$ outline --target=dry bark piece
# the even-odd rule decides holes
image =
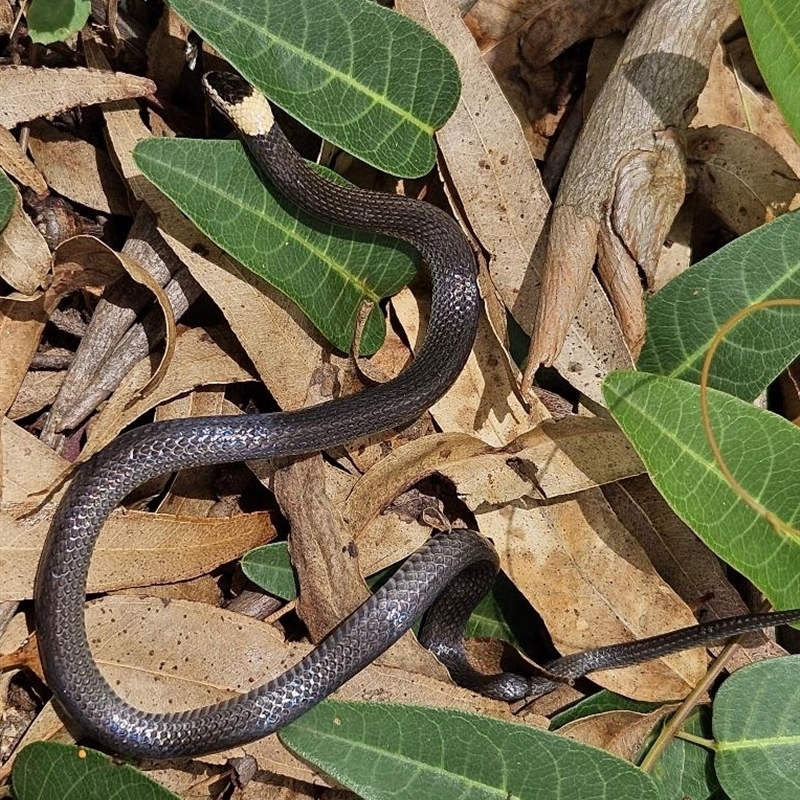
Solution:
[[[593,105],[569,163],[554,206],[536,323],[523,384],[528,388],[539,363],[551,364],[558,353],[587,288],[596,256],[600,255],[600,272],[606,281],[614,277],[612,300],[616,309],[626,307],[636,325],[624,333],[634,355],[642,341],[641,287],[625,234],[636,223],[624,214],[625,173],[638,169],[638,160],[655,158],[666,175],[674,176],[680,171],[678,142],[689,121],[696,100],[707,78],[707,65],[723,31],[737,14],[731,0],[654,0],[647,5],[628,36],[618,60]],[[650,219],[649,226],[638,236],[637,252],[656,253],[680,205],[676,187],[672,186],[667,201],[649,193],[638,207],[640,218]],[[616,273],[627,269],[632,275],[622,283]]]
[[[152,277],[152,282],[164,288],[163,293],[156,293],[157,299],[165,297],[170,310],[167,314],[159,304],[145,314],[146,305],[152,302],[153,292],[140,283],[123,280],[107,288],[96,307],[88,328],[82,338],[66,380],[53,406],[41,436],[52,443],[54,434],[60,431],[77,428],[101,402],[107,398],[133,367],[154,348],[160,346],[168,330],[174,340],[174,320],[181,316],[201,291],[160,237],[151,214],[144,206],[138,213],[120,256],[122,265],[136,264]],[[139,324],[134,324],[139,315],[145,315]],[[162,357],[160,369],[166,365],[167,359]]]
[[[20,123],[43,117],[48,117],[73,108],[110,101],[147,96],[155,93],[157,87],[151,80],[128,74],[80,67],[64,69],[52,69],[43,67],[1,66],[0,71],[0,95],[5,99],[0,108],[0,125],[10,129]]]

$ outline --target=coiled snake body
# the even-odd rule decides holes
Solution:
[[[559,679],[572,680],[593,669],[621,666],[740,631],[797,618],[800,612],[716,622],[672,634],[559,659],[547,666],[550,676],[482,676],[469,666],[463,649],[463,623],[496,574],[498,560],[492,547],[477,534],[461,530],[435,536],[408,560],[393,578],[326,638],[311,654],[279,678],[234,699],[192,711],[160,714],[144,712],[123,701],[102,677],[91,654],[84,622],[84,597],[91,554],[104,520],[126,495],[148,479],[190,467],[314,452],[410,422],[441,397],[461,372],[474,340],[480,308],[473,251],[452,219],[435,207],[411,199],[333,185],[308,168],[274,124],[267,103],[236,76],[213,72],[204,79],[209,96],[238,126],[256,161],[272,183],[309,212],[330,222],[376,231],[407,241],[418,250],[430,268],[433,306],[425,340],[413,363],[395,379],[360,393],[307,409],[285,413],[185,419],[156,423],[126,432],[79,469],[56,512],[40,562],[35,593],[39,648],[48,684],[63,707],[85,732],[118,752],[151,758],[192,756],[249,742],[281,728],[324,698],[397,640],[418,616],[431,607],[420,637],[445,663],[459,681],[493,696],[511,699],[552,691]]]

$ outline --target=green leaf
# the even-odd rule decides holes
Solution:
[[[794,0],[739,0],[740,11],[757,64],[776,102],[798,141],[800,141],[800,95],[797,90],[800,73],[800,5]]]
[[[718,692],[713,707],[713,729],[718,749],[715,764],[718,779],[729,796],[734,800],[793,800],[800,796],[800,655],[757,662],[739,670],[724,683]]]
[[[339,782],[367,799],[416,800],[423,798],[442,798],[464,800],[509,800],[516,798],[543,800],[652,800],[657,797],[653,781],[636,767],[601,750],[538,729],[458,711],[397,705],[332,701],[328,699],[278,734],[285,744]]]
[[[375,234],[363,233],[322,223],[301,210],[260,179],[254,171],[243,145],[237,141],[208,141],[185,139],[151,138],[138,143],[133,157],[146,176],[179,206],[201,231],[244,265],[291,298],[330,342],[346,353],[353,339],[358,312],[364,300],[375,303],[403,287],[414,273],[412,250],[406,245]],[[367,354],[376,351],[384,339],[385,323],[378,307],[373,308],[362,335],[361,352]]]
[[[776,529],[737,497],[716,465],[702,428],[698,387],[681,381],[633,371],[621,371],[610,374],[603,383],[604,396],[613,415],[646,465],[650,478],[674,510],[716,554],[752,581],[779,609],[800,606],[800,540]],[[726,463],[743,488],[786,523],[797,528],[800,516],[800,430],[788,421],[724,393],[709,390],[709,408],[712,427]]]
[[[8,178],[4,172],[0,169],[0,232],[4,229],[10,219],[16,204],[17,193],[13,183]]]
[[[698,383],[704,357],[717,330],[738,311],[760,300],[769,298],[800,297],[800,212],[787,214],[739,238],[684,272],[655,295],[647,304],[647,339],[637,364],[639,370]],[[761,309],[738,324],[719,347],[712,363],[710,385],[746,400],[753,400],[800,352],[800,308]]]
[[[114,764],[109,757],[90,749],[55,743],[36,742],[26,746],[19,754],[14,764],[12,775],[12,783],[16,800],[129,800],[180,800],[177,796],[138,771],[127,765]]]
[[[272,594],[286,601],[296,599],[298,592],[296,576],[292,567],[288,551],[288,543],[284,541],[272,543],[252,549],[241,558],[241,568],[246,577],[258,586]]]
[[[501,571],[497,576],[490,590],[473,611],[465,627],[465,636],[473,638],[493,638],[503,640],[510,643],[515,647],[535,658],[545,645],[532,622],[535,612],[527,600],[508,577]]]
[[[567,724],[587,717],[609,712],[622,710],[645,714],[659,708],[662,704],[635,700],[619,695],[607,690],[602,690],[590,695],[551,717],[549,730],[556,731]]]
[[[54,42],[65,40],[82,29],[88,20],[91,8],[91,0],[32,0],[26,16],[31,41],[42,44],[50,44]]]
[[[457,66],[448,51],[429,32],[407,18],[368,0],[263,0],[170,0],[170,5],[205,39],[224,55],[227,60],[268,97],[315,132],[372,165],[396,175],[418,177],[433,168],[436,153],[432,135],[453,112],[461,92]]]
[[[713,769],[715,752],[699,744],[676,737],[670,742],[652,770],[651,775],[659,788],[661,800],[727,800],[727,796],[720,786]],[[684,724],[682,730],[697,737],[711,740],[711,713],[708,707],[703,706],[695,709]]]

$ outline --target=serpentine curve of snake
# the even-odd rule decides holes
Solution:
[[[39,565],[35,592],[38,641],[46,680],[60,704],[88,735],[121,753],[155,759],[193,756],[247,743],[278,730],[327,696],[391,645],[427,610],[419,639],[443,661],[458,682],[496,698],[511,699],[537,696],[595,669],[622,666],[744,631],[799,618],[800,611],[722,620],[641,641],[601,648],[552,661],[541,675],[482,675],[470,666],[464,649],[463,626],[473,607],[488,589],[499,567],[493,547],[476,532],[457,530],[435,536],[405,562],[389,582],[331,633],[314,651],[283,675],[241,696],[203,708],[171,713],[150,713],[134,707],[117,695],[96,667],[87,638],[84,616],[85,589],[91,555],[104,521],[125,496],[148,479],[192,467],[314,452],[411,422],[444,394],[462,370],[475,338],[480,304],[474,254],[455,222],[441,210],[413,199],[331,184],[308,167],[274,124],[268,103],[239,77],[224,73],[210,73],[203,80],[211,101],[232,120],[266,178],[309,213],[330,222],[382,233],[407,241],[420,252],[431,274],[432,308],[425,340],[413,363],[391,382],[307,409],[281,413],[171,420],[138,427],[125,433],[80,467],[56,510]]]

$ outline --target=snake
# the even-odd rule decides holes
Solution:
[[[406,560],[392,578],[290,670],[247,693],[202,708],[166,713],[143,711],[120,697],[98,670],[88,640],[84,616],[87,579],[92,552],[106,518],[129,493],[147,480],[193,467],[316,452],[410,423],[443,396],[461,372],[474,343],[481,305],[474,251],[453,218],[437,207],[415,199],[332,183],[309,167],[279,129],[267,100],[238,75],[214,71],[203,76],[204,87],[212,104],[230,118],[267,182],[319,220],[405,240],[418,251],[431,276],[431,313],[424,340],[412,363],[390,381],[312,407],[285,412],[164,420],[127,430],[80,466],[76,471],[53,516],[38,567],[34,590],[38,647],[46,681],[58,703],[89,737],[122,754],[152,759],[192,757],[248,743],[279,730],[320,702],[392,645],[422,615],[419,640],[443,662],[458,683],[495,698],[509,700],[536,697],[598,669],[619,667],[741,632],[798,619],[800,610],[719,620],[659,636],[565,656],[526,676],[509,673],[488,676],[471,667],[465,650],[464,625],[475,605],[486,594],[498,570],[498,556],[490,542],[475,531],[453,530],[436,534]]]

